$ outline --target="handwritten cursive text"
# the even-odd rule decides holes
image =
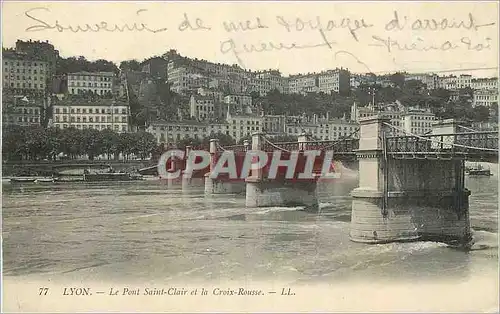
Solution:
[[[25,15],[31,20],[38,23],[25,28],[27,32],[35,32],[55,29],[59,32],[69,31],[74,33],[83,32],[98,32],[103,31],[110,32],[139,31],[137,32],[145,31],[153,33],[157,33],[167,31],[166,27],[154,29],[149,27],[144,23],[139,23],[135,22],[131,24],[126,24],[120,25],[114,24],[103,21],[96,23],[86,23],[82,25],[67,25],[67,26],[60,24],[57,19],[52,25],[38,17],[35,17],[33,13],[36,11],[43,11],[50,12],[50,9],[43,7],[36,7],[26,11]],[[141,9],[136,11],[136,15],[139,16],[148,10],[145,9]]]

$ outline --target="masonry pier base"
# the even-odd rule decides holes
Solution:
[[[182,190],[190,190],[194,187],[199,187],[204,183],[204,179],[202,178],[188,176],[183,173],[180,182],[181,180],[181,184]]]
[[[467,189],[460,192],[431,191],[393,192],[388,194],[387,202],[384,206],[384,199],[382,193],[375,191],[356,189],[351,193],[353,197],[350,238],[355,242],[374,243],[381,243],[401,241],[412,241],[416,240],[442,242],[454,245],[467,245],[471,240],[471,234],[467,200],[470,193]],[[456,202],[460,198],[464,200],[460,207]]]
[[[244,181],[238,182],[240,181],[232,181],[223,179],[213,178],[210,177],[210,172],[205,175],[205,195],[222,194],[240,194],[245,192],[246,185]]]
[[[354,242],[378,243],[415,240],[441,242],[460,247],[468,247],[472,241],[469,214],[469,197],[470,191],[465,188],[464,179],[465,172],[464,161],[459,159],[417,158],[413,156],[393,157],[387,158],[384,152],[384,140],[387,123],[385,118],[375,116],[361,121],[361,135],[359,149],[356,153],[359,160],[359,187],[352,191],[352,209],[350,237]]]
[[[246,179],[246,207],[261,207],[284,206],[304,206],[309,210],[314,210],[318,209],[318,200],[316,188],[318,183],[314,180],[308,181],[269,180],[252,178],[251,177]]]

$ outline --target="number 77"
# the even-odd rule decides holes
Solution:
[[[39,288],[39,295],[47,295],[48,289],[49,288],[44,287],[43,288]]]

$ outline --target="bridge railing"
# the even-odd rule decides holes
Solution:
[[[306,142],[307,149],[312,150],[325,150],[332,151],[340,153],[349,153],[353,152],[359,148],[359,139],[353,138],[341,138],[343,139],[324,141],[310,141]]]
[[[287,152],[295,151],[299,151],[299,142],[282,142],[274,143],[265,137],[262,138],[264,139],[262,142],[262,147],[261,149],[266,152],[272,152],[276,150],[279,150]]]
[[[244,152],[247,150],[248,146],[249,145],[242,144],[226,146],[221,146],[221,145],[217,143],[217,152],[229,151],[240,152]]]
[[[422,135],[392,136],[386,138],[387,144],[387,153],[434,153],[438,152],[457,153],[493,153],[498,154],[498,132],[478,132]]]

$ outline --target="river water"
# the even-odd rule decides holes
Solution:
[[[350,242],[348,238],[351,202],[348,192],[358,185],[356,179],[345,178],[320,189],[320,213],[305,212],[297,208],[246,208],[244,195],[205,196],[201,184],[183,192],[179,186],[169,187],[163,182],[157,180],[117,183],[14,184],[3,182],[3,274],[6,279],[19,280],[26,278],[71,278],[79,280],[120,282],[150,280],[167,281],[171,280],[216,282],[226,280],[253,281],[280,280],[295,284],[358,282],[407,282],[462,281],[475,276],[498,278],[498,187],[497,176],[468,178],[466,184],[472,193],[470,197],[470,213],[475,242],[472,251],[462,252],[438,243],[424,242],[369,245]]]

